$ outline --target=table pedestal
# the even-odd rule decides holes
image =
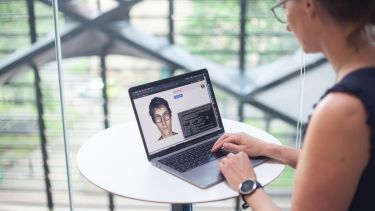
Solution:
[[[192,208],[192,204],[172,204],[171,207],[171,211],[190,211],[194,210]]]

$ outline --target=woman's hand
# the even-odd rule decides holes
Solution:
[[[235,152],[245,152],[247,155],[252,157],[266,155],[261,152],[270,144],[268,143],[251,136],[243,132],[241,133],[233,133],[231,134],[227,133],[221,136],[216,142],[212,148],[211,152],[214,152],[218,150],[223,147],[224,149]]]
[[[247,154],[243,152],[240,152],[236,154],[230,153],[220,161],[219,166],[220,169],[229,184],[234,190],[238,192],[240,183],[248,179],[256,179],[256,175],[255,173],[252,165]]]
[[[290,166],[296,168],[298,161],[300,150],[290,147],[267,142],[260,140],[243,132],[241,133],[225,134],[220,137],[213,146],[211,150],[213,152],[217,151],[223,147],[225,149],[229,151],[236,152],[245,152],[248,156],[252,157],[261,156],[265,156],[273,159]]]

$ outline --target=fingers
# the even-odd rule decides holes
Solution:
[[[221,159],[219,163],[219,167],[221,171],[224,175],[228,173],[233,174],[243,175],[244,173],[247,174],[255,174],[251,163],[247,155],[243,152],[240,152],[236,154],[230,153],[226,156]]]
[[[223,134],[214,144],[211,150],[213,152],[217,151],[218,150],[222,147],[223,141],[224,140],[230,135],[227,134]]]
[[[232,153],[230,153],[224,157],[220,160],[220,163],[225,165],[226,164],[228,163],[233,156],[235,154]]]
[[[218,148],[219,144],[220,146],[224,139],[225,139],[230,136],[229,135],[229,134],[226,133],[224,134],[217,140],[213,146],[213,149],[216,148],[214,149]]]
[[[239,152],[242,151],[243,147],[239,145],[228,142],[224,142],[226,143],[223,143],[222,147],[225,147],[223,148],[229,151],[235,152]]]
[[[237,174],[241,174],[245,172],[246,173],[255,174],[253,168],[253,167],[246,153],[242,152],[240,152],[236,154],[230,153],[226,156],[221,159],[219,163],[220,170],[224,173],[223,171],[227,172],[228,170],[232,173],[238,172],[237,173]]]
[[[235,154],[231,153],[228,154],[219,161],[223,162],[227,162],[234,158]]]
[[[230,186],[232,188],[236,191],[238,191],[239,184],[247,178],[255,178],[256,180],[256,175],[254,169],[253,169],[250,161],[247,156],[245,152],[240,152],[236,154],[234,154],[230,153],[222,159],[220,160],[219,164],[219,168],[226,180]]]
[[[212,148],[211,151],[214,152],[218,150],[222,147],[224,143],[229,142],[235,143],[239,142],[236,140],[238,139],[234,134],[230,134],[226,133],[227,134],[222,135],[215,143]]]

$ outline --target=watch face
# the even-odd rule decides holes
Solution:
[[[256,185],[255,187],[255,182],[251,180],[248,180],[244,181],[241,185],[240,190],[241,194],[248,194],[252,192],[255,189]]]

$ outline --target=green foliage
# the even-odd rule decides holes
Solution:
[[[236,37],[236,33],[239,29],[237,23],[239,19],[239,5],[237,1],[230,0],[216,1],[210,1],[194,0],[192,3],[192,8],[193,14],[185,21],[180,33],[185,35],[179,44],[183,45],[186,48],[193,53],[202,52],[202,56],[218,62],[234,60],[233,53],[237,51],[238,47],[238,38]],[[208,54],[204,54],[204,51],[211,51]]]
[[[279,177],[268,186],[266,187],[273,188],[283,188],[287,187],[291,188],[293,184],[295,172],[295,169],[292,168],[288,166],[286,166],[284,170]]]
[[[53,17],[53,13],[52,8],[38,1],[34,1],[35,13],[37,17],[36,18],[36,30],[38,34],[38,37],[42,37],[49,33],[53,32],[54,28]],[[59,20],[61,21],[65,21],[64,20],[63,16],[59,16]]]
[[[36,135],[30,134],[22,134],[12,135],[0,134],[0,146],[0,157],[2,161],[0,164],[0,182],[1,184],[2,174],[2,168],[8,167],[14,165],[14,162],[18,160],[18,159],[30,154],[32,152],[39,146],[39,139]],[[24,147],[20,149],[21,144]]]
[[[74,59],[73,65],[64,66],[64,70],[66,73],[73,74],[87,74],[90,68],[90,57],[80,57],[82,58]]]
[[[183,36],[178,39],[180,44],[191,52],[195,53],[215,62],[230,66],[237,66],[238,60],[240,25],[240,0],[224,0],[220,1],[202,0],[192,0],[192,13],[185,22],[179,33]],[[265,0],[249,0],[248,5],[246,31],[246,63],[248,67],[253,67],[274,61],[279,57],[292,52],[298,47],[296,42],[289,32],[286,32],[285,25],[275,20],[270,9],[275,3],[275,1]]]
[[[258,128],[263,129],[265,127],[264,122],[264,120],[262,119],[249,118],[245,118],[245,120],[243,122],[250,125],[255,127]]]
[[[0,58],[9,54],[16,50],[30,45],[31,41],[29,33],[30,33],[30,29],[28,21],[28,14],[26,1],[7,1],[1,2],[0,0],[0,24],[1,28],[0,39]],[[53,24],[53,15],[51,7],[41,3],[37,1],[34,1],[35,16],[35,23],[36,27],[37,37],[44,37],[47,33],[51,33],[54,29]],[[63,23],[63,16],[61,19]]]
[[[28,35],[27,14],[26,1],[16,1],[11,3],[9,2],[4,2],[0,3],[0,17],[1,33],[11,36],[3,36],[0,40],[0,49],[4,51],[13,51],[25,45],[27,42],[23,37]]]

